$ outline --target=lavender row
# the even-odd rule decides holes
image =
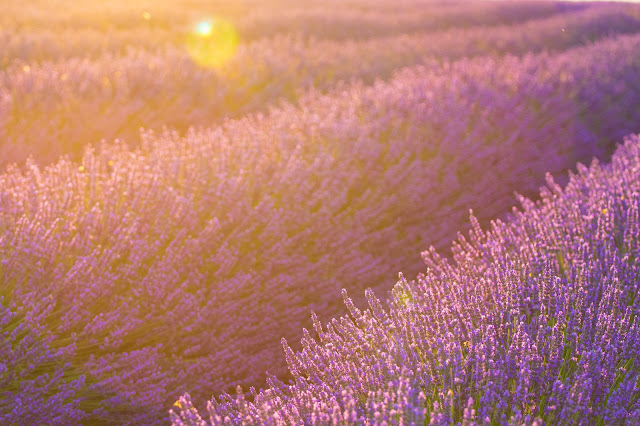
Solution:
[[[323,324],[313,315],[314,338],[305,328],[301,351],[295,352],[283,341],[288,368],[295,381],[287,385],[273,378],[267,390],[253,391],[254,402],[247,401],[239,389],[235,397],[225,394],[207,404],[208,421],[203,420],[186,393],[169,412],[174,425],[386,424],[477,425],[607,424],[634,425],[640,416],[640,137],[634,135],[618,149],[609,166],[601,166],[597,160],[588,168],[580,164],[564,191],[548,173],[537,204],[520,196],[521,210],[514,209],[510,221],[493,221],[485,232],[472,214],[469,237],[459,235],[452,261],[438,255],[433,247],[422,255],[429,269],[409,283],[401,274],[386,309],[372,291],[367,289],[368,309],[359,310],[343,289],[344,302],[351,314]]]
[[[369,84],[378,78],[389,78],[399,67],[423,63],[427,55],[441,61],[469,56],[513,54],[522,55],[530,51],[562,50],[615,34],[640,31],[638,7],[620,8],[616,6],[571,13],[517,26],[503,26],[492,28],[458,29],[432,34],[401,35],[363,41],[309,41],[289,35],[243,45],[229,65],[217,71],[198,67],[185,52],[172,48],[159,54],[136,49],[123,56],[107,55],[95,60],[74,58],[58,63],[20,64],[0,72],[0,166],[32,156],[41,164],[48,164],[62,154],[72,154],[76,160],[85,145],[102,140],[123,139],[132,144],[138,143],[140,126],[158,130],[165,125],[183,132],[190,126],[210,126],[226,117],[237,117],[249,112],[263,111],[280,100],[296,101],[308,89],[331,90],[342,80],[361,79]]]
[[[0,18],[0,67],[5,67],[17,59],[27,63],[58,61],[75,57],[97,57],[106,53],[125,53],[130,45],[152,50],[167,45],[180,46],[183,42],[185,33],[200,20],[213,17],[231,22],[243,43],[294,32],[305,38],[351,40],[419,32],[429,32],[462,27],[516,24],[535,19],[545,18],[561,13],[569,13],[589,8],[596,9],[601,7],[557,2],[464,2],[441,4],[426,2],[336,2],[320,5],[314,2],[273,1],[265,2],[250,1],[222,2],[191,1],[189,7],[179,6],[175,0],[152,4],[146,2],[116,1],[79,4],[74,1],[72,14],[58,3],[43,4],[36,8],[26,8],[22,2],[5,0],[3,14]]]
[[[640,36],[615,39],[553,56],[547,54],[499,59],[481,58],[403,70],[388,82],[365,86],[357,83],[331,96],[310,94],[297,106],[285,105],[267,115],[250,116],[182,137],[174,133],[146,134],[137,150],[114,142],[86,152],[79,163],[64,158],[43,170],[30,161],[23,170],[12,165],[0,178],[0,279],[8,302],[37,317],[45,305],[49,310],[41,332],[74,368],[86,374],[91,404],[85,411],[88,419],[105,418],[117,423],[153,423],[165,418],[165,407],[187,390],[199,400],[239,385],[264,385],[264,370],[281,375],[287,372],[276,339],[298,340],[311,308],[327,319],[344,313],[336,298],[343,286],[359,295],[366,286],[384,290],[386,280],[401,268],[413,276],[423,268],[417,253],[430,244],[444,249],[466,221],[463,212],[472,207],[481,221],[497,215],[511,204],[511,191],[532,192],[537,186],[535,178],[545,171],[559,172],[595,155],[605,155],[615,142],[604,132],[613,123],[626,133],[639,122],[640,89],[636,78],[640,71]]]

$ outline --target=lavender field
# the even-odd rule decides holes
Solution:
[[[0,425],[357,425],[640,425],[640,4],[548,1],[324,0],[111,0],[95,2],[3,0],[0,16]]]

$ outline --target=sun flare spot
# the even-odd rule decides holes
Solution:
[[[208,37],[212,35],[213,30],[213,26],[211,22],[207,21],[203,21],[198,24],[196,28],[196,32],[202,36],[204,37]]]
[[[218,68],[226,64],[234,55],[236,51],[239,39],[237,32],[234,27],[230,22],[215,18],[201,21],[194,25],[186,36],[185,48],[193,60],[200,66],[208,68]]]

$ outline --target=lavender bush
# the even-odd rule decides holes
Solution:
[[[47,328],[40,323],[51,311],[45,306],[40,306],[41,310],[31,309],[23,313],[20,308],[5,306],[5,300],[0,295],[0,421],[4,424],[35,424],[45,421],[51,424],[71,424],[86,419],[86,414],[83,410],[82,400],[89,394],[85,376],[64,359],[64,351],[51,349],[51,338],[42,335],[37,332]],[[38,318],[32,315],[37,311],[41,314]]]
[[[208,421],[203,420],[186,393],[169,412],[174,425],[239,424],[281,425],[298,424],[380,424],[485,425],[556,424],[635,425],[640,417],[640,264],[640,137],[634,135],[618,149],[609,166],[602,166],[595,159],[590,168],[580,165],[564,190],[547,174],[547,186],[542,189],[537,204],[521,196],[522,211],[515,210],[509,221],[493,221],[489,231],[483,231],[473,214],[468,238],[459,234],[452,261],[438,255],[433,247],[422,254],[428,270],[409,283],[401,274],[386,310],[370,289],[366,291],[369,308],[361,312],[343,290],[344,301],[351,314],[323,325],[314,314],[315,339],[305,328],[301,351],[294,352],[283,339],[288,368],[295,381],[287,386],[273,377],[267,390],[253,391],[254,402],[247,402],[240,390],[236,396],[224,395],[207,403]]]
[[[492,27],[460,27],[438,32],[403,33],[360,40],[339,40],[308,39],[289,33],[242,44],[234,57],[226,66],[216,70],[199,68],[179,46],[143,50],[144,38],[124,53],[106,53],[94,59],[82,56],[56,61],[39,63],[16,61],[0,72],[0,168],[12,162],[22,162],[32,155],[42,166],[56,160],[62,154],[73,154],[77,160],[86,144],[121,138],[134,145],[138,144],[140,126],[160,131],[165,125],[184,133],[190,126],[209,126],[228,117],[238,117],[250,112],[265,111],[276,102],[284,100],[297,101],[305,90],[333,91],[337,82],[358,79],[370,84],[379,78],[387,79],[402,66],[433,63],[429,58],[443,62],[473,56],[514,54],[519,55],[543,50],[561,51],[612,35],[640,32],[640,10],[637,5],[593,7],[516,25],[503,25]]]
[[[298,340],[311,307],[324,319],[344,313],[336,298],[343,286],[359,295],[368,286],[383,291],[386,280],[400,268],[413,276],[423,268],[417,254],[429,242],[443,249],[465,223],[464,211],[472,206],[481,222],[509,208],[513,190],[529,193],[537,186],[534,177],[546,171],[560,172],[595,155],[604,155],[614,142],[602,131],[615,122],[620,132],[638,123],[638,86],[640,37],[633,35],[554,55],[470,59],[403,70],[389,81],[366,86],[358,82],[330,95],[309,94],[296,106],[275,107],[268,115],[250,116],[182,137],[172,133],[146,134],[137,150],[115,143],[87,150],[79,163],[64,158],[44,169],[29,161],[23,170],[12,165],[0,178],[0,276],[7,307],[38,319],[45,308],[49,310],[36,335],[45,336],[53,354],[64,353],[41,372],[51,378],[58,369],[71,368],[86,376],[85,388],[63,401],[85,414],[86,422],[159,423],[166,417],[165,408],[188,390],[198,401],[241,384],[263,386],[267,369],[282,377],[286,371],[277,339]],[[619,103],[613,108],[607,97],[617,96]]]

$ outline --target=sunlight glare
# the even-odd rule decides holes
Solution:
[[[188,53],[197,64],[203,67],[212,68],[218,68],[224,65],[234,56],[238,43],[238,35],[233,25],[225,20],[219,19],[209,19],[198,22],[191,30],[188,34],[186,40],[186,48]]]
[[[202,21],[204,22],[201,22],[197,25],[196,30],[198,33],[204,37],[208,37],[211,36],[213,28],[211,22],[206,21]]]

